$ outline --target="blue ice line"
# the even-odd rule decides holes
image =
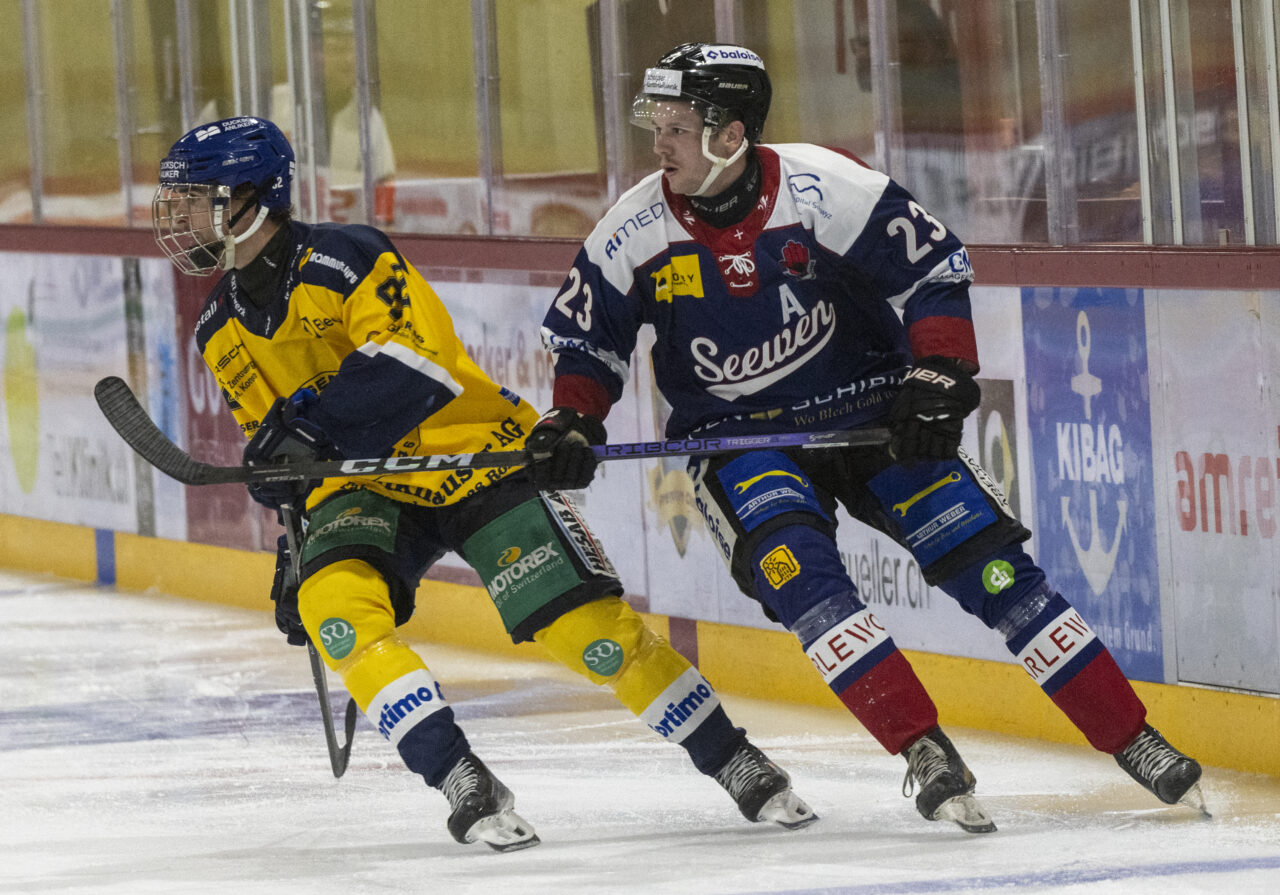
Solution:
[[[1007,888],[1013,886],[1081,885],[1109,880],[1171,876],[1199,873],[1227,873],[1280,868],[1280,855],[1217,861],[1193,861],[1140,866],[1132,866],[1064,868],[1039,872],[980,877],[935,879],[894,882],[881,882],[849,886],[748,893],[741,895],[859,895],[863,893],[887,894]]]

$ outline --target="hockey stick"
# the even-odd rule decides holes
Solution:
[[[335,725],[330,702],[326,670],[315,646],[308,637],[307,644],[311,668],[320,706],[327,747],[334,776],[339,779],[345,773],[349,760],[358,712],[358,706],[353,698],[348,700],[345,715],[345,744],[338,746]],[[280,518],[285,528],[293,574],[295,582],[300,581],[301,553],[301,532],[297,514],[290,502],[280,506]]]
[[[176,445],[155,425],[122,378],[106,377],[95,386],[95,396],[100,408],[114,429],[137,453],[166,475],[186,485],[263,482],[303,481],[328,477],[358,477],[453,469],[525,466],[523,450],[325,461],[299,461],[259,466],[217,466],[197,461]],[[760,449],[872,446],[887,443],[890,434],[884,427],[837,431],[691,438],[595,446],[593,450],[600,461],[650,457],[691,456]]]

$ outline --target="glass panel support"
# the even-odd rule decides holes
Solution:
[[[1280,38],[1277,28],[1276,0],[1262,0],[1261,5],[1263,28],[1262,36],[1265,65],[1265,81],[1267,93],[1267,104],[1270,156],[1273,170],[1271,174],[1272,194],[1272,212],[1274,219],[1273,235],[1280,244],[1280,68],[1277,44]]]
[[[319,56],[322,47],[321,30],[321,12],[314,0],[285,0],[284,12],[285,42],[291,100],[294,104],[292,141],[297,168],[296,185],[300,220],[317,221],[327,218],[327,193],[320,172],[321,167],[328,164],[328,131],[323,88],[323,68]]]
[[[870,59],[872,92],[874,98],[876,127],[875,144],[878,163],[883,173],[891,177],[901,177],[905,172],[905,156],[901,112],[901,87],[896,4],[891,0],[868,0],[868,27],[870,34]]]
[[[352,6],[356,77],[356,95],[358,122],[358,142],[361,161],[364,223],[374,225],[374,171],[371,128],[373,98],[376,88],[376,76],[371,62],[377,57],[373,50],[373,30],[370,26],[371,5],[366,0],[353,0]]]
[[[191,0],[175,0],[175,12],[177,60],[181,129],[184,134],[201,122],[195,121],[195,73],[194,69],[195,55],[192,39],[192,31]]]
[[[629,110],[625,106],[623,93],[629,82],[629,73],[620,70],[622,63],[622,18],[617,0],[600,0],[599,17],[602,77],[604,129],[605,165],[608,202],[612,205],[621,196],[627,147],[624,131]]]
[[[493,0],[472,0],[471,7],[475,76],[479,159],[478,164],[484,208],[485,232],[489,236],[494,234],[494,184],[501,175],[501,130],[499,100],[499,76],[497,71],[496,22]]]
[[[1061,47],[1060,23],[1058,0],[1036,0],[1042,99],[1042,120],[1048,242],[1055,245],[1072,245],[1080,243],[1074,150],[1066,124],[1064,78],[1064,53]]]
[[[1231,0],[1232,39],[1233,43],[1238,121],[1245,242],[1248,246],[1256,244],[1256,232],[1254,216],[1252,159],[1252,142],[1250,138],[1250,124],[1247,91],[1247,73],[1245,59],[1245,45],[1246,37],[1243,26],[1241,0]]]
[[[1166,114],[1165,119],[1165,136],[1167,147],[1168,176],[1170,188],[1172,216],[1172,239],[1174,245],[1181,245],[1185,243],[1183,198],[1181,184],[1181,162],[1178,135],[1178,106],[1176,99],[1175,78],[1172,41],[1172,28],[1169,0],[1160,0],[1159,9],[1162,60],[1163,64]]]
[[[40,17],[38,0],[22,0],[24,58],[26,77],[26,93],[31,211],[32,222],[38,224],[43,223],[43,164],[45,140],[42,109],[44,100],[43,75],[43,61],[40,38]]]
[[[742,5],[738,0],[715,0],[714,6],[715,26],[715,38],[717,42],[736,45],[740,45],[743,38],[744,29]]]
[[[134,132],[129,84],[129,72],[132,55],[130,33],[132,6],[131,0],[112,0],[110,8],[113,32],[117,146],[123,207],[123,219],[125,226],[133,226],[133,181],[132,138]]]
[[[1145,55],[1143,51],[1140,0],[1129,0],[1131,37],[1133,50],[1135,106],[1138,144],[1138,160],[1143,243],[1150,245],[1154,240],[1151,181],[1150,138],[1148,129],[1147,90],[1145,71]]]

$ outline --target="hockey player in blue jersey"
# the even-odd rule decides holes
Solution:
[[[543,342],[555,357],[554,409],[541,418],[526,444],[544,487],[585,488],[596,466],[588,445],[604,441],[603,421],[630,376],[629,363],[643,323],[657,330],[652,355],[656,383],[671,407],[666,436],[733,435],[888,425],[892,440],[881,449],[764,450],[691,462],[698,506],[738,586],[795,635],[831,689],[886,750],[907,759],[907,785],[919,787],[916,806],[925,819],[949,819],[975,834],[996,828],[974,795],[975,778],[938,724],[935,705],[845,570],[834,539],[836,506],[910,549],[926,578],[999,635],[1044,691],[1090,741],[1163,802],[1202,805],[1199,764],[1173,748],[1146,720],[1146,709],[1106,648],[1020,545],[1029,536],[990,477],[959,449],[964,418],[979,405],[978,358],[967,290],[973,275],[963,243],[899,184],[844,154],[808,144],[759,144],[772,93],[762,58],[744,47],[694,43],[674,48],[649,69],[633,106],[633,122],[651,129],[660,168],[624,195],[587,238],[544,321]]]

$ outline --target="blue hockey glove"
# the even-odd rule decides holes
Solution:
[[[275,621],[278,628],[285,636],[289,645],[302,646],[307,644],[308,637],[301,621],[298,608],[298,582],[295,576],[287,536],[282,534],[278,539],[275,575],[270,596],[275,605]]]
[[[592,482],[598,461],[590,446],[605,444],[607,436],[603,423],[597,418],[582,414],[570,407],[559,407],[548,411],[534,426],[525,443],[526,464],[531,479],[540,490],[575,490],[585,488]]]
[[[243,452],[243,463],[247,466],[259,466],[292,461],[319,459],[339,459],[341,455],[318,426],[307,419],[306,412],[318,396],[308,389],[301,389],[289,398],[278,398],[267,413]],[[298,504],[317,482],[295,480],[280,482],[253,482],[248,485],[249,494],[259,504],[278,511],[284,503]]]
[[[970,374],[964,372],[958,360],[935,355],[918,360],[913,368],[908,372],[890,413],[891,438],[889,448],[891,455],[901,463],[955,459],[960,444],[964,418],[979,406],[981,395],[980,388]]]

